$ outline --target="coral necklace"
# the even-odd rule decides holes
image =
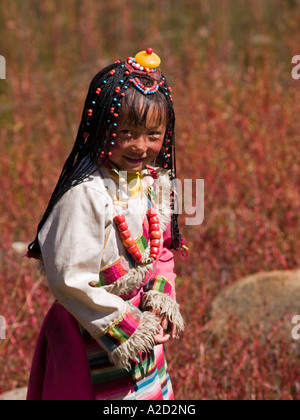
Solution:
[[[123,244],[131,255],[134,260],[138,263],[150,262],[156,260],[159,252],[161,235],[159,224],[159,219],[157,215],[156,209],[152,208],[148,208],[147,215],[150,227],[150,260],[144,261],[141,253],[135,241],[132,237],[127,225],[125,217],[123,214],[118,215],[114,217],[114,220],[117,225],[118,230]]]

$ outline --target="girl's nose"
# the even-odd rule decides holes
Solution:
[[[141,152],[145,152],[147,149],[147,142],[144,136],[140,136],[136,138],[133,143],[133,150]]]

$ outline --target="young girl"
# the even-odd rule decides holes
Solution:
[[[175,296],[175,279],[172,249],[181,249],[181,239],[174,210],[175,194],[170,182],[176,177],[175,167],[174,116],[171,91],[159,68],[160,59],[150,48],[125,61],[118,61],[99,72],[92,80],[87,96],[77,137],[72,151],[65,164],[46,211],[39,225],[36,240],[28,246],[28,256],[38,258],[43,264],[49,286],[56,300],[44,320],[33,359],[27,399],[109,399],[158,400],[174,398],[162,345],[183,330],[183,322]]]

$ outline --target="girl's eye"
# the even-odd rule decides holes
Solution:
[[[161,133],[157,131],[153,131],[149,133],[149,135],[151,138],[155,138],[156,139],[160,137],[161,135]]]
[[[125,136],[132,136],[132,131],[128,130],[121,130],[120,133]]]
[[[123,129],[125,130],[120,130],[119,132],[119,136],[120,140],[125,140],[123,141],[130,140],[132,138],[133,134],[134,133],[130,130]]]

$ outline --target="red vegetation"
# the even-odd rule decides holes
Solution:
[[[293,2],[235,1],[177,1],[175,10],[171,2],[144,2],[143,13],[132,3],[120,8],[118,1],[100,2],[89,0],[82,2],[48,0],[44,2],[31,1],[31,9],[22,2],[13,2],[0,7],[0,18],[3,35],[0,45],[7,64],[7,80],[0,80],[0,169],[1,189],[0,212],[0,313],[7,321],[6,340],[0,340],[0,392],[26,385],[37,335],[45,314],[53,299],[44,281],[39,276],[34,265],[11,247],[15,241],[29,242],[34,239],[35,230],[75,136],[88,83],[98,69],[120,57],[124,58],[149,45],[162,56],[162,66],[172,85],[177,118],[177,142],[178,178],[205,180],[205,218],[201,226],[185,226],[185,214],[180,221],[190,251],[187,259],[177,257],[178,285],[177,298],[181,306],[186,323],[186,330],[181,340],[167,345],[169,365],[177,399],[298,399],[300,394],[299,361],[290,355],[289,344],[276,329],[264,338],[259,329],[244,340],[233,326],[228,326],[230,339],[213,337],[209,331],[209,312],[212,300],[223,288],[247,274],[265,270],[298,268],[300,261],[300,213],[299,94],[300,82],[291,78],[291,58],[299,52],[299,10]],[[122,25],[115,24],[122,18]]]

